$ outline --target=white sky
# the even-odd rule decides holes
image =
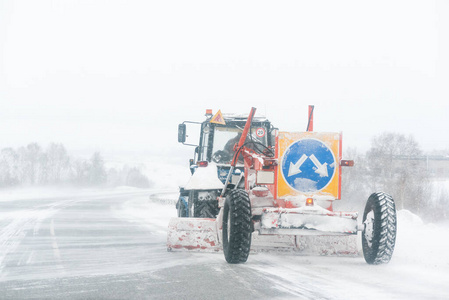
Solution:
[[[282,131],[305,131],[308,104],[315,104],[315,131],[344,131],[344,147],[356,147],[366,151],[373,136],[385,131],[413,134],[424,150],[449,149],[449,1],[224,1],[116,1],[112,0],[96,1],[12,1],[0,0],[0,148],[37,142],[45,146],[51,142],[63,142],[70,151],[99,150],[107,153],[126,151],[174,153],[186,147],[177,144],[177,124],[185,120],[203,121],[205,108],[229,112],[248,112],[253,105]]]

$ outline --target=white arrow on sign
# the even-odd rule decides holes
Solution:
[[[301,173],[301,172],[300,168],[307,158],[308,158],[304,153],[299,160],[294,164],[291,161],[288,174],[288,177]]]
[[[317,173],[322,177],[328,177],[327,163],[321,164],[317,158],[316,158],[313,153],[310,157],[310,158],[315,165],[317,169],[314,171]]]

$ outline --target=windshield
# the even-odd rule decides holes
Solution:
[[[229,164],[232,159],[234,155],[234,146],[239,142],[243,130],[239,127],[219,127],[215,127],[213,142],[212,157],[214,162],[218,163]],[[263,151],[267,145],[267,129],[263,126],[251,128],[251,134],[249,134],[245,142],[246,146],[258,152]],[[240,157],[238,161],[242,162],[242,157]]]

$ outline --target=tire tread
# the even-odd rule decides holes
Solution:
[[[374,193],[369,197],[364,213],[363,222],[365,222],[366,216],[369,211],[373,210],[375,215],[373,240],[370,248],[365,238],[364,231],[362,234],[362,243],[365,260],[370,264],[377,264],[388,263],[392,256],[394,250],[396,237],[397,223],[395,204],[393,198],[389,195],[382,192]]]
[[[249,255],[251,243],[251,205],[249,197],[245,190],[237,189],[230,192],[226,200],[229,210],[228,213],[231,214],[231,230],[229,241],[226,242],[226,246],[224,247],[225,257],[228,263],[242,263],[246,262]],[[223,227],[227,225],[227,215],[224,215],[223,220],[224,220]],[[228,240],[224,233],[222,238]]]

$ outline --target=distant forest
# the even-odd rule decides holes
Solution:
[[[2,148],[0,155],[0,188],[4,187],[23,186],[67,185],[82,186],[109,186],[111,187],[124,185],[143,188],[149,188],[152,184],[148,178],[143,174],[139,168],[125,166],[120,169],[111,168],[107,169],[100,153],[96,152],[88,159],[78,159],[69,156],[65,147],[61,144],[52,143],[45,149],[36,143],[32,143],[24,147],[20,147],[16,149],[10,148]]]

